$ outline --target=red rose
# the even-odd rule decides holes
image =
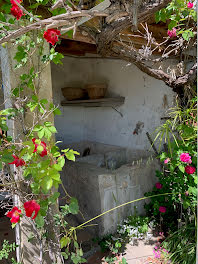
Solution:
[[[36,141],[36,138],[33,138],[32,141],[35,146],[35,148],[33,152],[37,152],[37,150],[38,146],[42,146],[43,148],[42,152],[38,154],[42,157],[43,157],[48,154],[47,153],[46,143],[43,141],[42,140],[40,144],[38,144],[34,141]]]
[[[159,210],[161,213],[165,213],[166,211],[166,207],[162,206],[161,207],[160,205]]]
[[[14,208],[5,215],[10,218],[11,218],[11,223],[18,223],[20,220],[21,209],[20,211],[17,207],[13,207]]]
[[[52,44],[52,45],[56,45],[55,44],[58,40],[58,36],[61,35],[59,30],[53,29],[48,29],[48,30],[44,32],[43,36],[46,40],[48,42]]]
[[[11,14],[15,17],[16,17],[17,21],[18,20],[24,15],[22,10],[20,9],[16,3],[17,2],[19,3],[23,2],[20,0],[16,0],[16,2],[14,0],[9,1],[11,2],[12,6],[11,10]]]
[[[40,205],[38,203],[37,204],[35,200],[32,200],[28,201],[24,203],[24,207],[26,214],[27,217],[31,217],[34,211],[34,217],[33,215],[32,219],[35,219],[40,209]]]
[[[188,174],[193,174],[196,170],[196,168],[192,166],[186,166],[185,168],[185,172]]]
[[[161,189],[163,187],[161,183],[159,182],[158,181],[155,185],[157,189]]]
[[[13,155],[14,161],[10,163],[7,164],[14,164],[17,166],[15,167],[24,166],[25,165],[25,161],[21,158],[20,158],[13,154],[12,157]]]

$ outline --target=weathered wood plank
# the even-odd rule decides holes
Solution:
[[[86,107],[114,107],[119,106],[123,104],[124,104],[125,98],[123,97],[115,97],[113,98],[104,98],[92,100],[81,100],[67,101],[65,100],[61,102],[61,105],[64,106],[73,106],[77,107],[81,106]]]

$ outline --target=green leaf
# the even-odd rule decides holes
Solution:
[[[41,188],[46,192],[47,192],[51,189],[53,184],[53,180],[50,178],[46,176],[46,177],[43,178],[41,182]]]
[[[73,199],[72,197],[69,205],[69,210],[71,214],[78,214],[79,208],[78,202],[76,198],[73,197]]]
[[[171,30],[175,27],[177,26],[177,21],[173,20],[169,23],[168,28],[170,30]]]
[[[68,160],[75,161],[75,155],[70,151],[69,151],[65,153],[65,155]]]
[[[62,237],[60,241],[61,248],[65,247],[70,244],[71,240],[69,237]]]
[[[57,131],[55,127],[53,126],[47,128],[53,133],[57,133]]]
[[[183,174],[185,172],[185,168],[184,165],[179,165],[179,169]]]
[[[190,186],[188,190],[189,194],[194,194],[192,195],[197,196],[197,188],[195,187]]]
[[[14,159],[12,155],[13,154],[8,153],[7,154],[3,154],[1,158],[1,161],[6,163],[10,163],[14,161]]]
[[[53,57],[52,61],[56,64],[63,64],[61,60],[62,59],[65,57],[60,53],[58,53],[54,56]]]
[[[0,13],[0,21],[6,22],[6,20],[5,16],[1,11]]]
[[[63,113],[59,110],[61,109],[56,108],[53,112],[54,115],[61,115]]]
[[[63,252],[61,252],[61,253],[65,260],[67,260],[69,257],[69,253]]]
[[[55,203],[58,198],[60,195],[60,193],[59,192],[55,192],[49,199],[50,202]]]
[[[62,168],[65,164],[65,160],[64,156],[60,156],[57,160],[59,166],[60,165]]]
[[[44,218],[45,217],[41,216],[40,211],[35,219],[36,225],[37,223],[38,228],[42,228],[44,225]]]
[[[39,139],[42,139],[44,135],[45,131],[46,130],[42,129],[41,130],[37,132]]]
[[[18,223],[12,223],[11,227],[12,227],[13,230],[17,224]]]
[[[25,48],[21,46],[18,46],[17,48],[18,52],[17,50],[15,57],[13,58],[18,61],[16,62],[20,62],[26,57],[27,53],[25,50]]]

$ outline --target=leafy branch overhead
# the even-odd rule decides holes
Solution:
[[[197,68],[196,59],[191,51],[196,48],[196,1],[190,1],[178,0],[174,1],[168,0],[149,0],[135,2],[122,0],[118,1],[76,1],[72,0],[64,1],[61,0],[55,1],[42,0],[32,1],[28,4],[19,0],[6,0],[1,8],[0,19],[0,44],[5,45],[6,42],[13,41],[23,35],[39,29],[43,31],[43,36],[45,40],[55,46],[61,38],[66,38],[71,37],[75,40],[77,32],[81,33],[86,32],[90,40],[97,45],[98,53],[102,56],[118,57],[134,64],[142,71],[155,78],[163,81],[181,96],[187,86],[192,86],[196,78],[196,74]],[[159,63],[166,59],[174,57],[179,65],[179,71],[172,70],[171,73],[164,69],[159,68]],[[166,35],[162,35],[161,39],[157,38],[151,31],[155,24],[158,31],[158,36],[160,31],[166,30]],[[54,50],[50,56],[53,56],[54,63],[59,63],[62,56]],[[26,50],[21,48],[17,56],[25,61]],[[190,68],[181,65],[184,60],[193,66]],[[141,40],[142,42],[141,47],[137,47],[136,43]],[[96,22],[92,23],[85,22],[91,19]],[[7,15],[10,13],[16,18],[14,19]],[[98,4],[102,5],[105,7],[100,9]],[[45,56],[43,60],[48,59]],[[83,23],[81,19],[85,19]]]

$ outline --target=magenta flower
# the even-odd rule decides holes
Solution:
[[[176,37],[176,30],[177,32],[176,28],[171,29],[173,30],[168,30],[167,33],[170,38]]]
[[[189,9],[193,8],[193,3],[189,2],[188,2],[187,6]]]
[[[180,155],[180,159],[182,162],[189,163],[189,164],[192,163],[191,156],[190,157],[189,153],[183,153]]]
[[[157,189],[162,189],[163,185],[159,182],[158,181],[155,185]]]
[[[170,158],[168,158],[164,160],[164,164],[167,164],[170,160]]]
[[[192,166],[186,166],[185,168],[185,172],[188,174],[193,174],[196,170],[196,168]]]
[[[156,258],[160,258],[161,257],[161,253],[158,249],[158,251],[153,250],[154,256]]]
[[[160,205],[159,210],[161,213],[165,213],[166,211],[166,207],[162,206],[161,207]]]

